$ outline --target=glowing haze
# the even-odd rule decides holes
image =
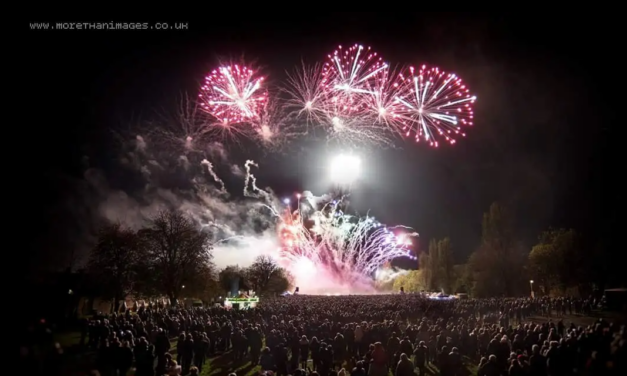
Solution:
[[[360,177],[361,171],[361,160],[358,156],[341,154],[333,157],[330,163],[329,173],[329,177],[332,183],[342,185],[349,185],[355,182]]]

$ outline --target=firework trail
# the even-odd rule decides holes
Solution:
[[[207,170],[214,180],[214,181],[220,185],[220,192],[224,194],[228,194],[224,183],[222,179],[218,176],[213,167],[213,164],[209,161],[206,159],[201,160],[201,165],[207,166]]]
[[[330,196],[316,198],[309,192],[303,195],[297,195],[298,210],[291,210],[289,199],[279,202],[270,189],[263,190],[257,187],[257,181],[250,168],[259,166],[253,161],[247,160],[244,167],[246,172],[244,195],[251,198],[262,199],[268,214],[277,219],[276,230],[279,243],[278,248],[272,255],[279,263],[297,278],[297,284],[308,287],[308,291],[317,291],[315,279],[323,277],[329,279],[325,289],[336,291],[341,288],[347,291],[358,291],[350,289],[353,284],[360,284],[358,289],[371,291],[374,282],[373,277],[381,278],[387,274],[381,272],[382,268],[392,260],[398,257],[416,258],[411,253],[412,238],[417,237],[417,233],[405,226],[388,227],[382,224],[372,217],[368,216],[362,218],[346,214],[341,210],[343,198],[334,199]],[[313,274],[318,277],[307,278]],[[319,205],[321,200],[327,203]]]
[[[272,191],[268,188],[265,190],[258,188],[256,184],[257,181],[255,176],[251,173],[251,167],[253,166],[259,168],[258,164],[252,160],[247,160],[244,165],[245,169],[245,174],[244,189],[243,191],[244,197],[255,198],[263,198],[268,205],[269,208],[273,208],[276,200],[274,199]]]
[[[280,127],[280,120],[277,115],[277,110],[273,103],[267,103],[263,110],[260,113],[255,125],[256,137],[264,144],[271,145],[279,140],[280,132],[279,125]]]
[[[400,131],[406,136],[414,136],[416,141],[423,140],[435,147],[439,146],[438,138],[442,138],[451,144],[455,143],[455,137],[459,135],[466,136],[461,127],[473,126],[473,107],[476,97],[470,94],[469,89],[465,86],[460,78],[454,74],[448,74],[436,67],[428,67],[424,65],[417,71],[412,66],[407,77],[401,77],[405,94],[396,96],[397,105],[394,112],[402,118]]]
[[[405,226],[389,227],[378,222],[375,218],[368,216],[362,218],[345,214],[339,209],[340,201],[332,201],[305,219],[300,210],[292,211],[288,208],[281,214],[278,229],[281,244],[280,257],[292,272],[296,275],[307,273],[307,269],[323,270],[327,276],[331,276],[338,285],[347,285],[358,282],[367,284],[377,272],[387,263],[397,257],[414,257],[411,253],[411,238],[419,235]],[[315,222],[311,228],[307,228],[306,222]]]

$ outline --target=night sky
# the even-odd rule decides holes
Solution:
[[[463,262],[479,243],[482,214],[494,200],[505,203],[513,213],[519,238],[530,248],[540,231],[550,226],[576,228],[592,246],[602,239],[610,245],[617,189],[617,138],[612,128],[616,120],[612,79],[616,66],[612,38],[617,38],[610,24],[592,26],[584,19],[529,18],[518,14],[502,16],[418,15],[401,11],[397,14],[272,17],[252,17],[222,20],[214,15],[204,22],[188,18],[159,21],[189,22],[189,30],[157,31],[28,31],[27,52],[23,59],[31,109],[25,117],[29,142],[21,189],[31,213],[44,213],[37,218],[28,255],[32,265],[62,267],[72,251],[56,229],[76,221],[60,209],[73,193],[63,181],[81,178],[83,156],[105,170],[114,154],[109,129],[123,127],[169,104],[183,91],[195,95],[205,74],[216,66],[217,58],[253,58],[276,84],[285,79],[285,72],[301,62],[319,62],[339,44],[359,43],[370,46],[393,64],[432,64],[461,76],[478,98],[475,108],[475,127],[455,145],[433,149],[421,144],[399,142],[397,149],[373,149],[366,153],[367,175],[352,196],[355,209],[362,212],[368,209],[385,223],[412,225],[421,235],[420,248],[432,238],[451,237],[457,262]],[[270,185],[281,195],[308,189],[322,194],[325,158],[332,152],[323,144],[302,143],[281,154],[263,156],[258,178],[263,186]],[[226,145],[233,158],[244,160],[251,152],[235,145]],[[35,22],[62,20],[29,20]]]

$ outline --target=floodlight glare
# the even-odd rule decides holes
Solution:
[[[352,183],[359,178],[361,170],[361,161],[359,157],[350,155],[340,155],[332,158],[330,169],[330,180],[334,183],[343,185]]]

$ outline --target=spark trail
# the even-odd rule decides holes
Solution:
[[[278,231],[282,245],[280,255],[286,265],[290,265],[296,275],[308,272],[299,268],[324,270],[328,275],[332,276],[338,285],[347,285],[354,283],[368,284],[379,269],[394,258],[403,257],[415,258],[411,252],[412,238],[417,237],[417,233],[405,226],[385,226],[372,217],[359,217],[346,214],[339,209],[340,202],[334,201],[306,217],[298,210],[292,211],[287,208],[280,217]],[[307,221],[313,221],[313,225],[310,229],[305,225]]]

